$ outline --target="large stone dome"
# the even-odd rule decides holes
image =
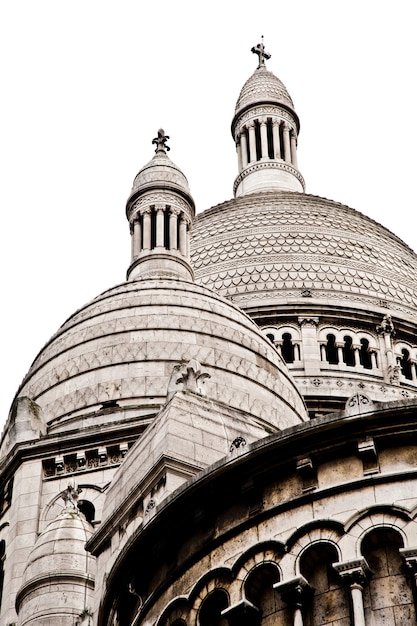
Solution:
[[[251,311],[272,303],[281,305],[291,302],[318,302],[324,304],[367,309],[371,306],[384,310],[388,308],[399,315],[415,318],[417,303],[417,255],[396,236],[379,224],[357,211],[339,203],[319,197],[293,192],[273,192],[252,194],[226,202],[198,215],[193,228],[192,249],[192,261],[197,281],[230,298],[244,308]]]
[[[17,395],[29,397],[40,406],[42,417],[51,433],[76,429],[121,420],[149,418],[156,414],[166,401],[168,392],[182,388],[177,385],[178,368],[195,358],[211,376],[206,385],[208,396],[256,416],[276,429],[304,420],[306,416],[303,401],[293,382],[281,357],[252,321],[237,307],[205,288],[186,281],[155,278],[127,282],[105,292],[71,316],[46,345],[32,365]]]

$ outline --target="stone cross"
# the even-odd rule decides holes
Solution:
[[[166,145],[167,140],[169,140],[169,136],[166,136],[164,131],[162,128],[158,130],[158,136],[152,140],[152,144],[156,144],[157,148],[156,146],[155,152],[157,153],[160,152],[165,153],[171,149]]]
[[[258,69],[263,66],[265,66],[265,58],[266,60],[270,59],[271,55],[265,51],[265,47],[263,43],[263,35],[262,38],[262,42],[257,44],[257,46],[251,48],[252,53],[254,53],[258,55]]]

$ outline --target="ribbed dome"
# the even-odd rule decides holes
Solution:
[[[175,165],[165,152],[158,151],[152,159],[139,171],[134,180],[130,197],[139,195],[143,192],[154,189],[163,190],[173,190],[186,195],[187,198],[191,198],[190,191],[187,179],[179,167]]]
[[[258,307],[271,302],[277,303],[316,299],[327,304],[331,301],[366,308],[371,304],[383,308],[388,306],[394,311],[400,311],[414,317],[417,306],[417,255],[396,236],[379,224],[355,210],[343,205],[323,198],[292,192],[276,192],[255,194],[229,201],[197,216],[193,229],[192,248],[192,260],[197,282],[211,287],[218,293],[230,297],[244,309]]]
[[[253,104],[269,102],[276,104],[281,104],[293,110],[294,105],[284,84],[271,72],[267,70],[265,66],[260,66],[252,75],[243,86],[236,104],[235,111],[236,116],[240,111]]]
[[[122,284],[104,293],[78,311],[64,324],[36,358],[19,391],[19,396],[28,396],[41,406],[44,421],[49,424],[50,432],[74,429],[135,417],[153,416],[166,401],[168,388],[173,383],[174,368],[196,358],[211,376],[206,385],[208,396],[258,416],[277,427],[299,422],[305,418],[304,404],[279,355],[250,319],[237,307],[205,288],[190,282],[171,279],[143,279]]]

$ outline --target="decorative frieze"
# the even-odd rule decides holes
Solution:
[[[43,470],[45,478],[51,478],[64,475],[95,470],[103,467],[119,465],[134,442],[132,441],[106,447],[102,447],[86,450],[82,450],[72,453],[60,456],[51,457],[43,460]]]

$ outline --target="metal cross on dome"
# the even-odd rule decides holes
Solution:
[[[263,41],[263,35],[261,43],[258,43],[257,46],[251,48],[252,53],[254,53],[258,55],[258,69],[263,66],[265,66],[265,58],[266,60],[270,59],[271,55],[265,51],[265,47]]]

